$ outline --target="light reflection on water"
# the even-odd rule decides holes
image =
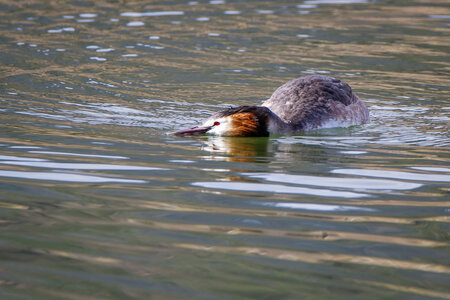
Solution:
[[[37,167],[56,169],[66,169],[89,170],[162,170],[159,168],[138,166],[124,165],[101,164],[79,163],[69,163],[47,162],[48,161],[40,162],[18,161],[0,161],[0,164],[5,164],[22,166]]]
[[[400,171],[380,170],[374,170],[352,169],[337,169],[332,171],[332,173],[343,174],[347,174],[364,176],[377,177],[390,178],[410,180],[426,181],[441,182],[450,182],[450,175],[437,175],[421,173],[416,173]]]
[[[245,173],[250,177],[263,179],[269,181],[282,182],[286,183],[307,185],[320,186],[344,188],[357,189],[366,189],[370,190],[374,189],[393,190],[406,190],[418,188],[422,185],[413,183],[390,180],[377,180],[362,178],[344,178],[334,177],[294,175],[271,173]]]
[[[448,259],[449,183],[448,84],[448,7],[441,2],[407,1],[319,0],[282,3],[275,1],[182,1],[118,4],[102,1],[27,3],[4,1],[0,6],[0,62],[4,71],[0,76],[0,227],[0,298],[207,298],[244,298],[445,299],[450,292]],[[215,111],[232,105],[259,104],[284,82],[306,74],[324,74],[346,80],[371,109],[371,123],[364,126],[320,130],[294,136],[274,136],[267,138],[174,137],[169,132],[196,125]]]
[[[316,189],[299,187],[295,187],[283,185],[253,183],[233,182],[195,182],[191,185],[207,188],[216,189],[221,189],[239,191],[252,191],[261,192],[276,193],[299,194],[312,195],[326,197],[354,198],[364,197],[369,196],[361,193],[347,192],[342,192],[333,190],[321,189]]]
[[[264,203],[264,205],[271,206],[279,208],[286,208],[302,210],[325,211],[331,212],[336,211],[344,212],[347,211],[375,211],[374,209],[357,207],[353,206],[337,205],[325,205],[321,204],[303,203],[285,203],[281,202],[283,203]]]
[[[53,181],[74,182],[94,183],[105,182],[133,183],[146,183],[146,181],[140,180],[136,180],[116,178],[110,178],[99,176],[77,174],[54,172],[56,173],[44,172],[32,172],[16,171],[0,170],[0,177],[18,178],[22,179],[41,180]]]
[[[70,156],[89,157],[103,158],[110,159],[130,159],[127,157],[120,156],[104,155],[89,154],[73,153],[60,152],[42,151],[29,151],[29,153],[43,154],[56,155]],[[0,158],[1,160],[1,156]]]

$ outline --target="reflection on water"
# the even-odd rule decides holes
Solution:
[[[81,182],[90,183],[109,182],[132,183],[144,183],[147,181],[140,180],[136,180],[115,178],[111,178],[99,176],[64,173],[57,172],[53,173],[47,172],[34,172],[14,171],[0,170],[0,177],[20,178],[24,179],[41,180],[59,181],[70,182]]]
[[[125,165],[99,164],[77,163],[64,163],[50,162],[44,161],[46,162],[12,161],[0,161],[0,164],[6,164],[22,166],[37,167],[56,169],[66,169],[89,170],[161,170],[160,168],[148,167]]]
[[[377,177],[390,178],[410,180],[426,181],[443,182],[450,182],[450,175],[442,175],[438,174],[438,175],[422,173],[416,173],[400,171],[378,170],[349,169],[337,169],[332,171],[332,173],[345,174],[350,174],[355,175]]]
[[[299,194],[312,195],[326,197],[331,197],[354,198],[364,197],[369,196],[366,194],[350,192],[342,192],[334,190],[320,189],[316,189],[299,187],[295,187],[283,185],[253,183],[237,182],[195,182],[191,185],[207,188],[218,189],[232,190],[237,191],[250,191],[263,192],[276,193]]]
[[[389,180],[383,180],[359,178],[346,178],[332,177],[295,175],[272,173],[246,173],[252,178],[258,178],[270,181],[289,183],[296,184],[332,187],[356,189],[365,189],[372,190],[370,189],[397,190],[406,190],[418,188],[421,184]]]
[[[87,154],[75,153],[60,152],[42,151],[29,151],[29,153],[43,154],[56,155],[70,156],[89,157],[103,158],[110,159],[130,159],[127,157],[120,156],[104,155]],[[1,156],[0,158],[1,160]]]
[[[245,247],[234,247],[230,248],[224,247],[201,247],[194,245],[178,244],[179,247],[208,251],[245,254],[250,255],[258,255],[272,257],[277,259],[297,261],[305,261],[309,263],[318,263],[328,261],[350,263],[377,266],[384,266],[388,265],[402,269],[411,269],[419,271],[424,271],[440,273],[449,273],[450,269],[444,266],[440,265],[421,264],[390,259],[389,260],[383,259],[378,259],[371,257],[362,257],[342,255],[333,255],[313,254],[305,252],[298,252],[274,249],[249,248]]]
[[[450,8],[442,1],[319,0],[290,2],[264,1],[199,1],[141,2],[75,1],[19,2],[6,0],[0,4],[0,161],[0,298],[79,299],[179,298],[186,299],[242,298],[301,299],[448,299],[450,274],[448,244],[450,166],[449,161],[448,45]],[[306,74],[324,74],[346,80],[370,108],[371,123],[364,126],[319,130],[293,136],[272,136],[268,138],[174,137],[169,132],[195,126],[214,112],[230,106],[259,104],[284,82]]]
[[[212,136],[207,138],[206,144],[201,148],[208,152],[210,152],[213,157],[218,156],[215,154],[223,154],[227,155],[226,161],[243,162],[254,162],[262,159],[268,155],[269,139],[267,138],[251,138],[221,137]]]
[[[321,204],[303,203],[264,203],[264,205],[271,206],[279,208],[286,208],[303,210],[324,211],[330,211],[328,212],[337,211],[375,211],[374,209],[366,208],[362,208],[353,206],[337,205],[325,205]]]

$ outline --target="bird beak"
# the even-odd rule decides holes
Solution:
[[[205,133],[211,129],[213,127],[211,126],[207,127],[195,127],[188,129],[177,131],[172,134],[176,135],[196,135]]]

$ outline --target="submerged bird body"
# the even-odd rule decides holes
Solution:
[[[271,133],[276,134],[292,134],[314,129],[334,127],[347,127],[353,125],[359,125],[369,121],[369,113],[367,107],[352,91],[349,85],[335,78],[319,75],[313,75],[298,78],[288,82],[280,87],[260,106],[242,106],[219,111],[205,121],[201,126],[175,132],[175,134],[198,134],[205,133],[223,136],[267,136]]]

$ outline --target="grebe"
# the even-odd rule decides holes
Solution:
[[[216,113],[205,121],[201,126],[175,132],[176,135],[190,135],[206,133],[222,136],[251,137],[269,136],[269,134],[294,134],[314,129],[336,127],[345,127],[367,123],[369,119],[369,112],[366,106],[352,91],[349,85],[337,79],[328,76],[318,75],[312,75],[295,79],[286,83],[280,87],[260,106],[241,106],[227,109]]]

